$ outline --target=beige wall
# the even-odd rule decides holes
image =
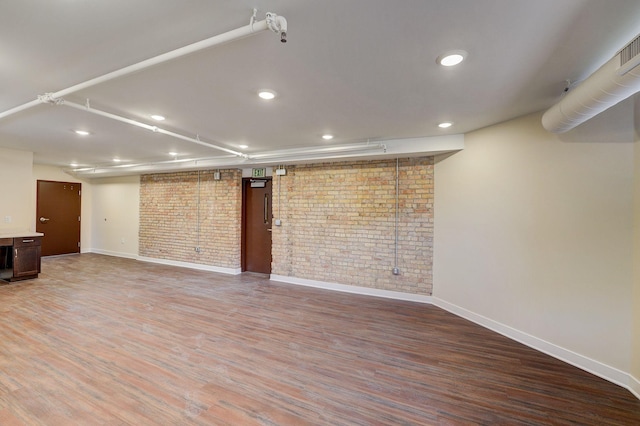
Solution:
[[[282,220],[282,226],[273,226],[273,274],[279,276],[425,295],[430,295],[432,286],[433,198],[433,157],[413,159],[400,159],[399,167],[398,265],[401,274],[395,276],[392,272],[395,265],[396,160],[328,163],[288,167],[286,176],[275,176],[273,189],[274,217]]]
[[[582,142],[550,134],[541,128],[539,113],[466,134],[465,150],[436,163],[434,267],[434,296],[453,305],[560,348],[625,372],[630,372],[632,311],[633,229],[632,207],[633,143],[608,140]]]
[[[632,385],[637,396],[640,397],[640,97],[637,97],[635,105],[635,126],[634,163],[634,235],[634,300],[633,305],[634,317],[632,333],[633,344],[631,373],[634,378]]]
[[[0,234],[4,231],[35,231],[35,199],[32,187],[33,175],[32,168],[33,156],[31,152],[12,150],[0,148],[0,182],[2,182],[2,195],[0,205]]]
[[[138,246],[140,191],[140,176],[126,176],[93,180],[91,185],[92,191],[92,211],[93,219],[91,223],[92,233],[92,251],[104,254],[133,258],[138,256]]]

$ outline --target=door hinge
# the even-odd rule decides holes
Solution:
[[[80,216],[78,216],[78,222],[82,221],[81,220]]]
[[[80,248],[80,242],[77,243],[78,248]]]
[[[79,190],[78,193],[79,196],[81,196],[81,190]]]

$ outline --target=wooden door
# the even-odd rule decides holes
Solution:
[[[80,252],[80,223],[81,201],[81,183],[75,183],[47,181],[37,180],[37,206],[36,231],[44,233],[41,249],[42,256],[60,255]]]
[[[272,200],[272,183],[270,179],[243,179],[243,245],[242,249],[243,257],[243,271],[271,274],[271,254]]]

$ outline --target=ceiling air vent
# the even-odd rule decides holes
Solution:
[[[619,75],[623,75],[636,66],[640,63],[640,35],[622,49],[619,54],[620,64],[620,68],[617,73]]]
[[[542,118],[542,124],[546,130],[556,133],[562,133],[570,130],[616,104],[640,91],[640,35],[630,42],[612,58],[576,87],[565,95],[560,101],[545,112]]]
[[[639,36],[622,49],[620,53],[620,66],[624,65],[640,53],[640,36]]]

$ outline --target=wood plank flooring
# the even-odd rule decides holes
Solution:
[[[640,425],[640,401],[624,389],[519,344],[433,306],[340,293],[274,283],[259,275],[230,276],[93,254],[44,259],[39,279],[0,286],[0,425],[491,425],[495,424],[558,425]]]

